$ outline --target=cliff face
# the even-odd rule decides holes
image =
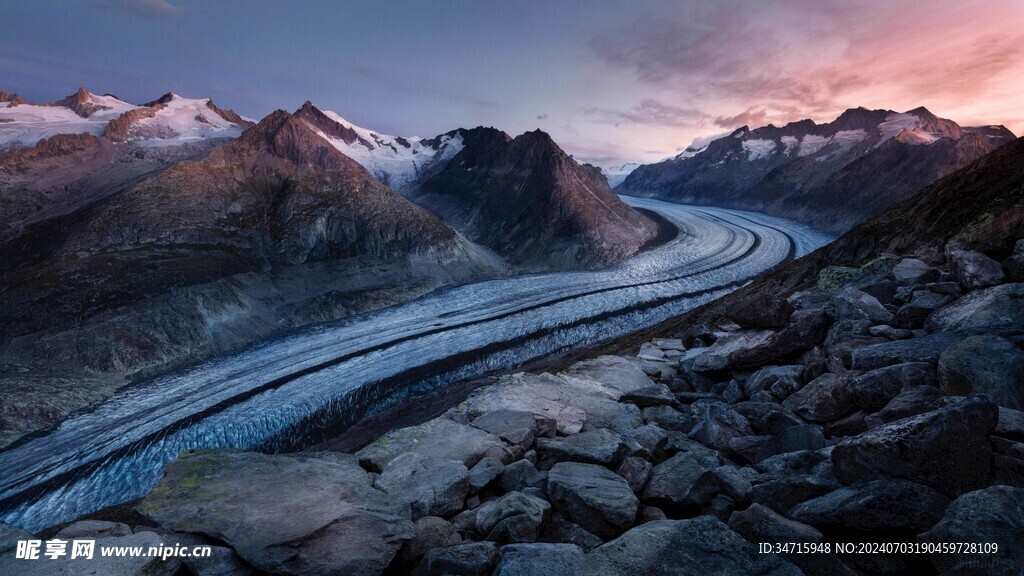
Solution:
[[[518,264],[542,267],[597,267],[615,262],[633,254],[657,233],[657,225],[622,202],[610,189],[599,171],[581,166],[564,152],[543,131],[529,132],[514,138],[492,128],[477,128],[463,132],[464,148],[439,171],[425,180],[410,198],[439,215],[472,239],[488,246]]]

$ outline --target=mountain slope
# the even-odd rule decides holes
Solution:
[[[337,149],[360,164],[383,183],[401,194],[407,194],[435,165],[442,164],[460,151],[463,147],[461,130],[453,131],[432,139],[411,138],[383,135],[354,125],[332,111],[323,111],[308,101],[294,114],[324,137]]]
[[[779,128],[771,125],[753,130],[743,127],[697,151],[688,151],[662,163],[642,166],[633,171],[617,190],[622,193],[662,198],[685,203],[708,204],[755,210],[798,219],[830,231],[842,231],[906,198],[924,186],[978,158],[1011,140],[1015,136],[1000,125],[966,129],[921,107],[904,113],[859,108],[848,110],[831,123],[818,125],[807,119]]]
[[[440,216],[470,238],[492,248],[518,265],[539,268],[583,268],[607,265],[632,255],[657,234],[658,224],[618,200],[596,167],[580,165],[558,147],[548,135],[540,131],[528,132],[515,138],[495,129],[482,127],[462,132],[463,149],[419,186],[410,197]]]
[[[41,259],[7,272],[4,279],[9,287],[3,311],[5,327],[22,333],[70,320],[79,321],[95,313],[179,288],[211,281],[234,274],[271,270],[277,267],[363,256],[390,258],[418,255],[438,261],[473,259],[475,250],[440,220],[393,193],[289,113],[276,111],[232,143],[216,149],[201,161],[184,161],[104,201],[76,212],[67,222],[71,233],[56,235]]]

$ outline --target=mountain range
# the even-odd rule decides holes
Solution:
[[[625,194],[654,197],[684,203],[713,205],[760,211],[799,220],[828,231],[841,232],[911,195],[924,186],[960,168],[1015,138],[1004,126],[962,127],[921,107],[902,113],[889,110],[848,109],[832,122],[821,124],[806,119],[779,127],[770,125],[752,130],[744,126],[702,148],[686,150],[672,159],[635,168],[615,190]]]

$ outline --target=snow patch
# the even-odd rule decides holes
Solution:
[[[748,155],[748,160],[755,160],[764,159],[770,157],[776,148],[776,144],[774,140],[766,139],[750,139],[742,142],[742,146]]]
[[[608,181],[609,186],[613,188],[622,183],[630,173],[631,173],[641,165],[638,163],[626,163],[621,166],[605,169],[601,169]]]
[[[107,124],[129,110],[138,107],[113,97],[91,95],[90,102],[95,105],[110,108],[96,111],[88,118],[82,118],[69,108],[62,106],[26,104],[11,107],[8,102],[0,110],[0,148],[15,146],[33,146],[40,140],[60,134],[73,134],[86,133],[97,136],[102,135]]]
[[[191,99],[172,94],[172,98],[151,118],[141,119],[129,128],[128,140],[161,139],[160,144],[177,144],[201,139],[219,137],[238,137],[245,128],[223,118],[208,106],[210,99]]]

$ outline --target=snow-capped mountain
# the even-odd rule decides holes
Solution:
[[[833,122],[821,124],[806,119],[779,127],[770,125],[752,130],[744,126],[700,149],[688,150],[669,160],[636,168],[620,185],[617,192],[657,197],[686,203],[707,204],[757,210],[800,219],[825,229],[841,231],[908,197],[919,189],[1015,138],[1013,134],[1003,126],[962,127],[921,107],[902,113],[886,110],[848,109]]]
[[[93,94],[81,87],[77,92],[57,102],[48,104],[30,104],[13,94],[0,99],[0,148],[16,146],[33,146],[40,140],[59,134],[71,134],[86,133],[97,136],[103,134],[109,122],[138,107],[110,95],[98,96]]]
[[[624,181],[627,176],[641,165],[638,163],[626,163],[620,166],[602,169],[602,172],[605,176],[610,187],[614,188]]]
[[[207,138],[236,137],[254,122],[231,111],[217,108],[210,99],[189,99],[170,93],[153,102],[138,106],[121,100],[111,95],[96,95],[81,87],[76,93],[53,103],[45,104],[29,104],[19,97],[3,93],[5,97],[0,99],[0,148],[35,146],[39,140],[62,134],[89,134],[95,136],[106,136],[115,142],[135,141],[142,145],[169,146]]]
[[[159,99],[127,113],[112,122],[104,134],[116,141],[146,141],[151,144],[162,146],[209,138],[236,138],[248,127],[254,124],[252,120],[244,118],[231,111],[217,108],[209,98],[195,99],[185,98],[173,93],[168,93]]]
[[[464,147],[462,130],[456,130],[431,139],[384,135],[355,125],[334,112],[320,109],[307,101],[294,115],[304,121],[337,149],[360,164],[382,182],[401,194],[407,194],[431,167],[445,162],[455,156]]]

